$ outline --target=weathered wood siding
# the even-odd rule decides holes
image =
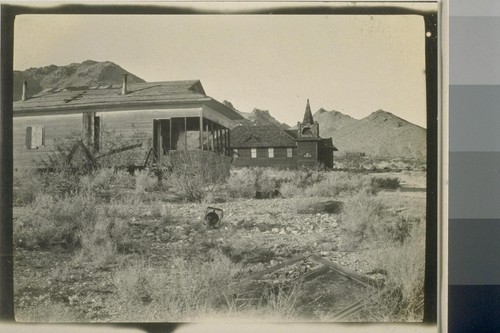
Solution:
[[[299,143],[298,141],[297,154],[297,160],[300,165],[311,166],[318,163],[318,143],[314,141],[310,142],[306,141],[300,141]],[[310,157],[304,157],[305,154],[309,154],[312,156]]]
[[[53,153],[55,148],[54,141],[57,138],[62,139],[73,134],[82,134],[83,120],[82,113],[70,114],[14,117],[14,167],[31,167],[40,165],[40,161],[47,158],[49,154]],[[173,117],[199,117],[201,113],[201,107],[188,108],[144,110],[110,111],[101,111],[95,110],[96,116],[100,117],[101,139],[106,139],[104,132],[113,133],[110,137],[116,136],[121,137],[125,140],[140,136],[145,138],[141,149],[137,149],[134,154],[136,163],[142,163],[149,148],[152,144],[153,134],[153,119],[167,119]],[[45,130],[45,147],[41,147],[37,149],[30,149],[26,148],[26,126],[44,126]],[[208,114],[213,111],[207,111]]]
[[[57,138],[63,138],[75,133],[81,133],[82,129],[82,114],[71,114],[69,115],[53,115],[41,116],[15,117],[13,120],[13,138],[14,160],[14,168],[27,167],[40,165],[41,161],[46,159],[54,150],[54,140]],[[30,126],[44,126],[45,146],[37,149],[28,149],[26,146],[26,128]]]
[[[274,148],[274,158],[269,158],[268,148],[257,148],[257,158],[251,158],[251,148],[238,148],[238,157],[233,158],[233,166],[238,167],[270,167],[293,168],[297,168],[297,149],[292,147],[293,157],[287,157],[287,148]]]

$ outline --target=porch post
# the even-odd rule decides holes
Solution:
[[[210,135],[209,133],[211,147],[211,151],[213,152],[215,151],[214,142],[215,144],[214,135],[214,125],[213,121],[210,121]]]
[[[168,153],[170,154],[170,153],[172,149],[172,134],[171,136],[172,132],[172,118],[170,118],[169,123],[169,149]]]
[[[187,152],[187,119],[188,118],[184,117],[184,138],[185,152]]]
[[[200,145],[200,149],[203,150],[203,121],[202,114],[200,114],[199,125],[199,135]]]

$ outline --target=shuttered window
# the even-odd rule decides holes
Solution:
[[[251,158],[256,158],[257,156],[257,149],[255,148],[251,148]]]
[[[268,154],[269,158],[274,158],[274,148],[268,148]]]
[[[30,126],[26,128],[26,147],[29,149],[37,149],[41,147],[45,146],[45,135],[44,126]]]
[[[287,158],[289,158],[293,157],[293,152],[292,148],[287,148]]]

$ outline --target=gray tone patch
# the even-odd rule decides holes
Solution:
[[[473,1],[467,0],[454,0],[449,2],[449,10],[450,16],[500,16],[500,7],[497,0],[477,0]]]
[[[449,225],[449,285],[483,285],[500,284],[500,243],[497,238],[500,233],[500,220],[495,220],[451,219]]]
[[[489,86],[481,85],[477,86],[471,85],[464,86],[452,85],[450,88],[450,151],[457,152],[457,151],[500,152],[500,135],[497,135],[500,123],[500,114],[498,107],[500,104],[500,85]]]
[[[500,218],[500,153],[490,152],[450,152],[449,181],[449,219],[462,218],[493,219]]]
[[[450,50],[450,85],[463,84],[500,84],[500,66],[496,65],[500,56],[500,27],[500,17],[450,17],[449,23],[450,29],[449,46]]]

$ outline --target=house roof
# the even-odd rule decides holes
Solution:
[[[278,127],[274,126],[239,126],[232,128],[230,133],[231,147],[235,148],[266,147],[295,147],[296,145],[294,138]]]
[[[199,79],[188,81],[172,81],[141,83],[131,83],[127,85],[127,94],[122,95],[121,85],[115,85],[56,88],[46,89],[24,101],[14,101],[14,115],[39,112],[61,112],[75,110],[80,111],[98,108],[133,107],[190,104],[198,104],[202,103],[211,105],[230,119],[242,119],[241,115],[234,110],[206,95]]]

